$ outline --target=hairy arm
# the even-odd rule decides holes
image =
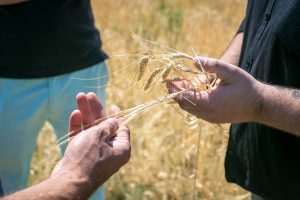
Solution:
[[[261,84],[261,89],[259,92],[260,97],[262,100],[261,108],[258,116],[254,118],[254,122],[255,121],[295,134],[300,137],[300,90],[296,89],[291,89],[275,86],[265,84]]]
[[[20,3],[28,1],[29,0],[0,0],[0,6],[3,5],[8,5]]]
[[[108,119],[97,125],[81,131],[82,124],[84,127],[95,120],[105,116],[104,109],[97,96],[93,93],[84,94],[80,92],[76,97],[79,110],[74,110],[70,117],[70,125],[69,130],[73,137],[67,147],[64,155],[62,159],[55,167],[50,178],[41,183],[16,193],[7,196],[0,200],[25,199],[38,199],[51,200],[74,199],[79,200],[88,199],[89,196],[112,175],[117,172],[120,168],[129,161],[131,148],[130,143],[130,135],[128,127],[124,126],[120,126],[119,122],[115,119]],[[111,114],[120,112],[119,108],[115,106],[110,109]]]
[[[74,199],[87,199],[93,191],[93,187],[91,187],[89,180],[77,174],[73,173],[63,173],[58,176],[52,177],[38,184],[26,189],[5,197],[0,200],[16,200],[29,199],[36,200],[40,199],[49,200]]]
[[[244,33],[242,32],[239,33],[238,32],[232,40],[228,47],[223,54],[220,59],[226,62],[237,66],[239,63],[240,56],[243,40]]]
[[[276,86],[272,86],[258,81],[245,71],[231,64],[219,60],[201,57],[197,57],[195,63],[197,68],[200,68],[199,64],[200,62],[206,71],[216,74],[218,78],[217,82],[210,91],[195,92],[188,92],[176,97],[176,100],[179,104],[181,108],[198,117],[213,123],[229,123],[252,122],[258,122],[290,133],[300,137],[300,90],[283,88]],[[187,82],[182,81],[173,83],[168,85],[169,91],[172,93],[190,87]]]
[[[59,200],[71,199],[82,200],[88,199],[97,188],[101,185],[112,175],[118,171],[120,167],[127,163],[130,157],[130,152],[129,131],[127,127],[118,127],[118,122],[114,119],[109,119],[96,126],[91,128],[80,133],[73,138],[67,148],[64,157],[57,165],[53,172],[51,177],[43,182],[18,192],[4,197],[2,200],[30,199]],[[118,135],[115,134],[118,129]]]

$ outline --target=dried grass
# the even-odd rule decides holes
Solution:
[[[195,55],[191,48],[192,46],[199,55],[208,55],[212,57],[218,57],[223,51],[235,32],[244,13],[245,2],[240,0],[200,1],[189,0],[129,1],[113,1],[106,0],[94,2],[94,13],[104,41],[104,49],[112,56],[109,61],[110,73],[110,83],[108,87],[107,99],[108,104],[117,104],[124,110],[143,104],[166,94],[165,90],[159,89],[160,82],[176,81],[186,79],[194,85],[214,83],[204,75],[193,81],[194,75],[182,76],[183,71],[170,70],[167,74],[166,67],[155,79],[155,83],[142,93],[140,88],[134,83],[138,80],[138,63],[147,54],[139,52],[146,52],[158,56],[171,52],[161,60],[156,57],[149,57],[139,81],[143,87],[153,69],[165,66],[174,58],[173,62],[182,62],[186,65],[191,66],[187,58],[176,58],[174,49],[180,49],[180,51]],[[107,199],[190,199],[194,196],[201,199],[244,199],[248,196],[245,192],[236,186],[227,183],[224,179],[224,152],[221,148],[227,141],[222,135],[228,131],[228,125],[216,126],[196,119],[190,116],[185,116],[172,104],[158,104],[160,107],[152,107],[148,114],[138,118],[130,125],[132,133],[132,160],[105,184]],[[31,175],[31,182],[37,182],[45,177],[49,170],[44,173],[42,169],[52,169],[48,162],[50,156],[44,156],[34,160],[32,167],[36,173]],[[147,43],[132,39],[132,31],[141,37],[173,47],[165,50],[157,50]],[[42,149],[54,149],[53,143],[49,144],[44,141],[51,139],[49,135],[43,130],[39,143],[38,154],[43,153]],[[199,126],[201,129],[200,147],[197,148]],[[195,161],[198,167],[197,172],[194,171]],[[193,193],[194,184],[196,188],[196,193]],[[102,87],[100,86],[87,85],[91,87]],[[110,12],[115,9],[119,12]],[[210,88],[199,88],[205,90]]]

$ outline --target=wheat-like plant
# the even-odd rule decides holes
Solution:
[[[129,109],[121,111],[121,112],[98,119],[91,123],[86,125],[79,130],[75,130],[69,133],[57,141],[58,145],[63,145],[69,141],[79,132],[83,129],[86,129],[92,126],[96,125],[109,118],[114,118],[118,119],[120,126],[129,124],[133,120],[139,117],[150,110],[152,108],[162,103],[171,103],[177,95],[181,95],[186,92],[194,92],[196,96],[199,91],[207,91],[209,92],[216,82],[216,75],[206,72],[201,63],[198,63],[200,70],[195,70],[193,66],[195,60],[193,56],[171,49],[172,51],[155,54],[156,52],[151,51],[141,54],[136,66],[138,66],[136,83],[142,83],[144,91],[149,91],[149,89],[161,84],[165,85],[167,83],[179,81],[185,81],[189,83],[190,87],[177,92],[160,97],[153,100]],[[190,125],[192,129],[199,128],[199,133],[197,147],[197,156],[199,153],[199,144],[201,127],[199,127],[199,119],[186,113],[186,122]],[[193,199],[196,199],[196,189],[197,159],[195,160],[194,175],[194,180]]]
[[[197,63],[201,66],[201,71],[196,71],[191,67],[184,63],[184,60],[194,61],[194,57],[184,53],[178,52],[170,52],[164,53],[157,55],[152,54],[150,51],[146,53],[142,54],[142,56],[138,62],[138,73],[137,82],[141,81],[145,75],[147,66],[151,61],[156,62],[156,65],[161,65],[154,69],[149,69],[149,75],[144,84],[144,91],[148,90],[152,85],[153,87],[158,84],[162,84],[184,80],[188,82],[191,86],[190,88],[171,94],[166,95],[145,103],[141,105],[122,111],[116,114],[111,115],[98,119],[93,122],[89,124],[84,126],[83,129],[93,126],[100,123],[106,119],[111,118],[115,118],[120,119],[120,125],[127,125],[133,120],[139,117],[153,107],[161,103],[165,102],[169,102],[178,95],[183,93],[192,91],[196,93],[204,90],[209,89],[215,84],[216,80],[216,76],[205,71],[201,63]],[[74,130],[63,137],[58,139],[58,145],[64,144],[70,140],[77,132],[82,130]],[[198,125],[198,119],[192,116],[188,115],[191,120],[187,121],[191,126],[192,128],[196,128]],[[170,77],[171,73],[172,74],[178,75]],[[154,81],[159,80],[161,81]]]
[[[130,123],[133,120],[139,117],[143,114],[148,111],[155,106],[161,103],[171,101],[178,95],[179,95],[185,92],[191,91],[195,88],[189,88],[191,89],[182,90],[175,93],[170,94],[156,99],[145,103],[135,107],[125,110],[121,111],[121,112],[103,117],[92,122],[82,127],[82,129],[78,129],[70,132],[65,136],[62,137],[57,140],[57,145],[62,145],[68,142],[79,132],[83,129],[86,129],[95,125],[99,124],[105,120],[109,118],[114,118],[119,119],[120,126],[126,125]]]
[[[195,58],[187,54],[175,51],[177,52],[168,52],[158,55],[151,55],[150,51],[147,54],[147,62],[140,62],[138,66],[139,70],[138,74],[139,74],[137,81],[142,81],[142,78],[147,75],[145,74],[147,66],[151,61],[156,62],[155,69],[151,69],[151,67],[149,64],[149,74],[144,83],[144,91],[148,90],[151,86],[153,87],[158,84],[163,84],[171,82],[182,81],[187,81],[191,85],[191,89],[187,89],[187,91],[193,91],[197,95],[196,93],[200,91],[207,90],[209,92],[216,82],[217,78],[215,74],[207,73],[204,68],[200,62],[196,62],[200,67],[200,71],[195,71],[193,67],[189,66],[186,61],[195,63]],[[194,166],[193,179],[194,177],[193,192],[192,196],[195,200],[197,195],[196,190],[196,185],[198,164],[199,147],[200,143],[201,131],[201,127],[199,127],[199,119],[187,113],[186,116],[187,120],[185,121],[191,126],[192,130],[198,128],[199,130],[196,155],[197,155]],[[144,56],[141,60],[146,59]],[[175,93],[175,96],[180,95]],[[161,81],[155,81],[155,79],[159,80]],[[182,92],[187,92],[185,91],[181,91]],[[195,102],[191,102],[192,104]]]
[[[146,68],[150,67],[148,76],[144,82],[144,91],[159,83],[165,83],[178,80],[185,80],[189,82],[193,87],[197,87],[201,90],[206,89],[210,90],[215,83],[216,82],[216,78],[215,74],[212,74],[205,71],[201,63],[198,63],[200,67],[201,71],[195,71],[192,67],[188,65],[186,61],[195,62],[195,58],[185,53],[177,52],[169,52],[157,55],[152,54],[149,51],[146,55],[141,58],[138,64],[138,76],[137,81],[143,81],[143,77],[147,76],[146,73]],[[156,67],[155,69],[151,69],[152,65]],[[152,61],[156,64],[149,65]],[[154,81],[159,80],[161,81]]]

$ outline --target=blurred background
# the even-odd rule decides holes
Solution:
[[[134,107],[164,94],[164,90],[155,90],[145,93],[140,86],[135,84],[135,71],[138,60],[134,55],[138,53],[143,53],[156,46],[132,36],[135,34],[141,37],[192,55],[196,54],[217,58],[221,56],[238,28],[245,12],[246,1],[240,0],[117,0],[93,0],[93,8],[97,26],[101,32],[101,37],[104,44],[103,48],[110,56],[108,63],[110,74],[107,90],[107,108],[114,104],[120,106],[122,110]],[[249,199],[247,192],[235,185],[227,183],[224,176],[224,158],[227,142],[228,124],[216,125],[202,121],[197,129],[193,129],[185,123],[184,114],[176,107],[166,104],[161,104],[130,124],[132,145],[132,160],[105,184],[107,200],[115,200],[130,199],[134,200],[145,199],[193,199],[193,195],[198,199]],[[34,184],[48,177],[55,164],[60,157],[58,148],[55,143],[54,134],[50,124],[46,123],[39,136],[35,154],[32,162],[30,174],[30,184]],[[92,88],[99,86],[87,85]],[[196,165],[197,172],[193,173]],[[156,49],[161,50],[157,44]],[[198,146],[199,134],[200,141]]]

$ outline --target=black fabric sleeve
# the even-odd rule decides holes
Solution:
[[[244,18],[241,23],[236,33],[237,34],[245,31],[245,18]]]

